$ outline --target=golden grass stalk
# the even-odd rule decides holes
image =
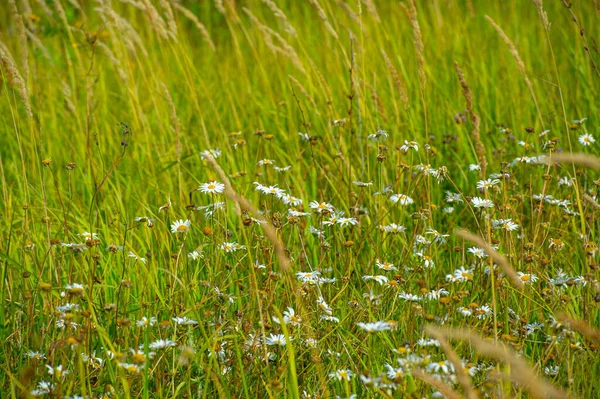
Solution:
[[[461,395],[444,382],[430,374],[422,370],[417,369],[410,372],[413,376],[418,378],[433,386],[448,399],[461,399],[462,397]]]
[[[358,24],[360,24],[361,23],[360,18],[352,9],[348,4],[341,0],[336,0],[336,2],[346,13],[352,20]]]
[[[97,46],[103,49],[103,50],[113,66],[117,71],[119,75],[124,82],[128,82],[128,77],[126,72],[122,67],[120,60],[116,57],[112,50],[104,43],[98,40],[96,43]]]
[[[72,101],[72,92],[70,87],[66,81],[62,81],[61,84],[62,92],[64,99],[66,105],[68,110],[75,115],[76,113],[76,107],[74,103]]]
[[[28,38],[40,51],[44,57],[45,58],[51,63],[52,63],[52,58],[48,50],[41,41],[32,31],[26,29],[26,33]]]
[[[600,331],[588,325],[588,324],[581,320],[572,319],[564,314],[559,314],[558,317],[560,321],[566,324],[570,327],[576,330],[598,346],[600,346]]]
[[[600,210],[600,204],[593,199],[592,197],[587,194],[583,194],[583,198],[591,204],[596,210]]]
[[[24,80],[18,70],[12,56],[4,44],[0,45],[0,64],[2,67],[2,71],[10,86],[17,90],[25,109],[27,115],[29,119],[33,119],[33,115],[27,87]]]
[[[454,366],[457,377],[468,399],[476,399],[478,396],[474,390],[469,376],[463,367],[461,359],[453,349],[443,333],[433,326],[429,325],[426,328],[427,333],[440,342],[440,346],[447,356],[448,359]]]
[[[550,162],[579,164],[586,167],[595,169],[600,170],[600,158],[596,157],[592,155],[580,153],[563,153],[561,154],[553,154],[551,158],[547,157],[545,159],[548,164]]]
[[[311,104],[313,106],[313,110],[315,111],[317,115],[320,115],[317,105],[313,98],[311,97],[307,91],[298,80],[291,75],[287,75],[291,83],[298,88],[303,95],[304,95]]]
[[[46,3],[46,1],[44,0],[35,0],[35,1],[38,5],[44,12],[45,14],[51,18],[53,17],[53,13],[52,11]]]
[[[215,170],[223,182],[225,186],[224,192],[227,197],[236,204],[238,213],[241,214],[241,208],[249,211],[253,217],[263,222],[261,225],[262,226],[266,236],[273,245],[275,249],[275,252],[281,266],[284,271],[289,271],[290,267],[290,261],[283,246],[278,238],[276,230],[270,222],[265,219],[249,201],[235,192],[226,174],[214,158],[210,156],[206,156],[205,158]]]
[[[222,14],[224,15],[226,14],[226,10],[224,5],[223,0],[215,0],[215,6],[218,11]]]
[[[544,27],[544,29],[549,30],[550,26],[550,24],[548,20],[547,15],[543,8],[543,0],[532,0],[538,12],[541,22]]]
[[[287,58],[301,71],[306,74],[304,67],[295,49],[290,45],[287,42],[281,35],[262,23],[260,21],[248,8],[243,8],[243,10],[250,18],[253,24],[255,24],[261,32],[266,44],[273,52],[282,54]],[[276,39],[279,45],[275,44],[274,39]]]
[[[187,18],[193,23],[200,32],[204,40],[206,41],[213,51],[217,51],[214,43],[210,36],[210,35],[204,24],[201,23],[195,15],[191,11],[177,3],[174,3],[173,6],[183,14]]]
[[[173,11],[170,4],[167,0],[160,0],[161,7],[164,9],[168,31],[172,39],[177,40],[177,26]]]
[[[505,33],[500,26],[498,26],[492,18],[486,15],[485,17],[497,32],[502,40],[504,41],[512,55],[523,78],[525,83],[529,90],[537,110],[540,121],[543,127],[544,124],[540,109],[533,89],[533,85],[528,76],[526,70],[525,65],[520,56],[518,52],[516,47],[510,39]]]
[[[381,20],[374,2],[372,1],[374,0],[362,0],[363,4],[364,3],[367,10],[374,18],[377,23],[381,22]]]
[[[541,398],[568,398],[568,394],[548,383],[539,377],[532,367],[520,358],[518,354],[499,344],[489,341],[483,339],[478,335],[467,329],[445,327],[443,328],[428,326],[428,329],[432,329],[436,331],[439,336],[443,336],[447,339],[454,339],[468,342],[478,351],[483,354],[501,360],[511,365],[511,379],[527,389],[533,396]]]
[[[408,109],[409,105],[409,101],[405,86],[396,69],[384,50],[382,49],[381,51],[385,62],[389,72],[394,82],[396,88],[398,92],[405,109]]]
[[[170,113],[172,124],[172,129],[174,130],[176,137],[176,155],[179,160],[182,151],[181,138],[181,125],[173,102],[170,94],[165,84],[161,81],[160,85],[166,100],[168,104],[170,109]]]
[[[520,288],[524,288],[524,284],[510,264],[507,259],[496,251],[480,237],[468,232],[465,230],[456,230],[455,234],[465,240],[473,243],[484,250],[502,269],[514,286]]]
[[[410,23],[413,29],[415,49],[416,54],[417,58],[419,77],[419,81],[421,90],[424,93],[426,86],[425,61],[424,54],[424,46],[422,34],[418,21],[418,17],[417,10],[415,5],[414,0],[409,0],[409,7],[407,7],[402,3],[401,5],[409,17]]]
[[[145,11],[145,6],[141,1],[129,0],[119,0],[123,3],[129,4],[136,8],[137,8],[140,10]]]
[[[15,0],[9,0],[9,4],[12,16],[15,22],[19,39],[21,46],[21,59],[23,74],[26,80],[29,75],[29,62],[28,60],[29,56],[27,36],[24,22],[23,17],[19,12]]]
[[[296,29],[292,26],[284,12],[279,8],[277,6],[273,1],[269,0],[261,0],[263,4],[264,4],[272,11],[275,16],[282,24],[286,32],[293,36],[297,35]]]
[[[485,178],[486,174],[487,160],[485,154],[485,148],[480,137],[480,117],[475,113],[473,103],[473,98],[471,90],[457,61],[455,61],[455,66],[466,102],[467,109],[471,118],[473,125],[473,130],[472,134],[475,142],[475,149],[478,160],[481,166],[481,175]]]
[[[334,38],[338,39],[339,37],[337,33],[333,27],[330,23],[328,18],[324,10],[318,2],[317,0],[308,0],[316,9],[318,13],[319,16],[325,25],[326,28]]]
[[[168,30],[165,22],[161,16],[158,11],[154,6],[149,0],[143,0],[144,4],[146,7],[146,14],[148,18],[150,25],[160,38],[164,39],[168,39],[173,34]]]

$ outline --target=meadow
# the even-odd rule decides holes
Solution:
[[[600,397],[599,169],[598,146],[600,71],[600,3],[596,0],[427,0],[2,0],[0,10],[0,398],[457,398]]]

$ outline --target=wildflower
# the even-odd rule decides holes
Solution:
[[[317,300],[317,304],[322,311],[328,315],[331,316],[333,312],[332,308],[326,303],[323,297],[319,297]]]
[[[350,380],[354,375],[354,373],[350,370],[345,369],[341,369],[330,373],[329,376],[333,378],[337,378],[338,381],[347,380],[345,381],[350,381]]]
[[[490,208],[494,207],[494,205],[492,201],[488,199],[483,199],[479,197],[475,197],[471,199],[472,206],[476,208]]]
[[[403,291],[398,294],[399,299],[400,298],[403,299],[408,302],[413,302],[420,301],[422,298],[416,295],[404,292],[405,291]]]
[[[414,203],[414,200],[406,195],[402,194],[395,194],[391,196],[390,195],[390,200],[394,203],[400,203],[400,205],[405,206],[410,205]]]
[[[187,257],[193,260],[197,260],[201,258],[203,258],[203,254],[201,253],[197,250],[194,251],[189,253],[188,253]]]
[[[47,370],[49,375],[59,378],[66,376],[70,372],[61,365],[57,366],[58,367],[53,367],[49,365],[46,365]]]
[[[381,269],[385,271],[394,271],[398,270],[391,262],[387,262],[381,263],[378,258],[376,261],[376,266]]]
[[[386,362],[385,367],[387,369],[387,373],[386,374],[388,379],[395,381],[403,377],[404,375],[404,370],[401,368],[395,368],[388,363],[387,364]]]
[[[399,150],[406,154],[409,150],[409,149],[413,149],[416,152],[418,152],[419,148],[419,146],[417,142],[415,141],[409,141],[405,140],[403,145],[399,147]]]
[[[310,208],[312,209],[319,214],[324,212],[327,213],[333,213],[335,209],[331,204],[325,202],[321,202],[313,201],[309,203]]]
[[[158,340],[153,342],[149,344],[149,348],[152,349],[165,349],[167,348],[176,346],[176,343],[170,340],[166,339],[167,340],[160,339]]]
[[[30,392],[31,397],[32,396],[41,396],[46,395],[52,393],[54,389],[54,385],[52,383],[44,381],[42,381],[38,383],[37,388]]]
[[[385,321],[379,321],[375,322],[364,323],[360,322],[356,325],[367,332],[372,333],[376,332],[392,330],[394,326],[390,323]]]
[[[476,257],[480,259],[482,259],[488,256],[482,248],[476,247],[470,247],[467,251]]]
[[[68,293],[72,295],[76,295],[79,296],[83,294],[85,290],[85,286],[81,284],[77,283],[73,283],[71,284],[67,284],[65,288]]]
[[[291,169],[291,165],[287,165],[289,166],[281,167],[273,166],[274,170],[278,172],[285,172]]]
[[[98,238],[98,237],[97,233],[91,233],[86,231],[82,233],[79,235],[87,241],[93,240],[97,240]]]
[[[517,272],[517,274],[519,278],[522,282],[526,284],[530,284],[535,282],[539,279],[538,278],[536,275],[532,274],[525,274],[521,272]]]
[[[447,361],[441,361],[439,362],[433,362],[428,364],[427,367],[427,371],[434,373],[448,374],[453,372],[454,370],[453,364]]]
[[[447,289],[441,288],[437,290],[433,290],[429,292],[425,295],[427,299],[436,300],[440,299],[443,296],[448,296],[449,294],[450,293],[446,290]]]
[[[379,228],[385,232],[388,233],[402,233],[406,231],[406,227],[399,225],[395,223],[392,223],[388,225],[380,225]]]
[[[514,223],[511,219],[501,219],[497,220],[493,220],[491,221],[493,228],[498,229],[502,229],[506,231],[514,231],[518,229],[519,227],[518,223]]]
[[[594,143],[595,142],[595,138],[591,135],[587,133],[582,135],[578,138],[579,143],[583,145],[584,146],[588,146]]]
[[[549,366],[544,368],[544,374],[551,376],[554,376],[558,374],[559,372],[559,366],[555,366]]]
[[[390,281],[389,280],[386,276],[382,275],[376,275],[372,276],[370,275],[366,275],[362,277],[364,279],[363,280],[367,281],[371,280],[375,281],[381,285],[386,284]]]
[[[296,218],[305,216],[309,216],[312,215],[308,212],[301,212],[297,211],[294,209],[288,209],[288,216],[291,217],[296,217]]]
[[[141,216],[143,217],[135,217],[134,221],[137,223],[146,223],[149,228],[154,226],[154,220],[146,216]]]
[[[430,234],[434,236],[434,241],[439,244],[443,244],[447,243],[447,242],[446,238],[450,236],[447,234],[442,234],[440,233],[436,230],[430,227],[429,227],[426,232],[425,234]]]
[[[258,162],[258,165],[263,166],[268,165],[272,165],[276,162],[274,160],[268,159],[263,159]]]
[[[198,323],[196,320],[190,319],[186,317],[173,317],[172,319],[176,324],[181,325],[198,325]]]
[[[339,319],[336,317],[328,315],[322,315],[321,317],[320,315],[320,320],[330,321],[331,322],[335,323],[339,323]]]
[[[446,276],[446,280],[452,282],[465,282],[473,279],[473,275],[474,269],[467,269],[463,266],[459,267],[461,268],[455,270],[452,276],[450,274]]]
[[[226,186],[222,183],[214,181],[210,181],[199,186],[198,191],[200,191],[207,194],[216,194],[223,193]]]
[[[281,346],[285,346],[287,342],[285,336],[282,334],[270,334],[270,336],[266,338],[266,344],[271,346],[274,345]]]
[[[174,233],[187,233],[189,230],[192,221],[186,220],[185,221],[181,219],[180,220],[176,220],[171,226],[171,232]]]
[[[210,149],[208,150],[202,151],[200,154],[203,159],[206,159],[210,157],[215,158],[215,159],[221,156],[222,152],[218,149]]]
[[[478,189],[483,190],[483,191],[488,190],[497,185],[500,184],[500,180],[496,179],[489,179],[485,180],[482,180],[478,181],[477,186]]]
[[[478,162],[478,164],[470,164],[469,167],[469,171],[481,171],[481,166]]]
[[[285,203],[283,204],[294,206],[299,206],[303,203],[302,199],[286,194],[283,194],[277,198],[279,198]]]
[[[288,307],[286,311],[283,312],[283,323],[287,325],[287,324],[291,324],[293,326],[298,326],[302,322],[301,318],[296,315],[294,309],[290,307]],[[275,323],[280,324],[281,324],[281,319],[275,316],[271,317]]]
[[[145,264],[146,264],[147,261],[146,258],[140,257],[134,253],[130,251],[128,255],[129,258],[133,258],[140,261]]]
[[[152,317],[148,318],[144,316],[141,319],[136,322],[136,326],[141,328],[145,328],[149,326],[154,326],[157,322],[157,321],[156,317]]]
[[[373,182],[367,182],[357,181],[353,181],[352,184],[357,186],[360,187],[368,187],[373,185]]]
[[[29,351],[24,354],[31,359],[38,360],[38,361],[46,359],[46,355],[41,352],[29,350]]]
[[[243,249],[246,247],[242,245],[240,245],[236,242],[225,242],[221,245],[220,249],[227,253],[234,252],[238,250]]]
[[[374,142],[379,140],[383,138],[384,139],[388,137],[388,133],[386,131],[379,129],[376,132],[376,133],[368,135],[367,138],[369,140]]]
[[[322,224],[329,226],[336,224],[340,218],[344,216],[344,212],[335,212],[330,215],[330,219],[322,222],[324,223]]]
[[[449,192],[451,191],[446,191],[446,202],[450,203],[457,202],[463,202],[463,199],[461,195],[457,193]]]
[[[304,141],[309,142],[311,138],[308,134],[300,132],[298,132],[298,134],[300,137],[302,141]]]
[[[339,218],[337,222],[340,226],[344,227],[350,225],[354,225],[358,224],[358,220],[356,218],[352,218],[342,217],[343,218]]]
[[[118,362],[118,367],[122,368],[128,372],[133,373],[139,373],[143,370],[143,365],[138,365],[131,363],[120,362],[119,364]]]

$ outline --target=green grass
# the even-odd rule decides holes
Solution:
[[[50,397],[178,398],[183,397],[429,397],[446,390],[486,397],[530,397],[541,392],[526,389],[514,352],[543,380],[574,397],[598,397],[600,302],[597,205],[583,197],[598,198],[598,171],[576,164],[537,165],[513,160],[567,152],[597,155],[598,142],[584,147],[579,138],[597,135],[600,54],[597,49],[599,12],[593,2],[575,2],[570,9],[558,0],[542,5],[551,26],[546,31],[535,4],[527,1],[428,1],[415,4],[423,45],[422,64],[418,55],[409,2],[278,1],[275,13],[267,0],[182,2],[168,0],[94,1],[7,1],[0,19],[0,300],[0,393],[10,399],[38,393]],[[466,328],[513,355],[493,356],[468,339],[449,341],[459,359],[472,367],[471,389],[449,369],[449,349],[425,344],[427,325]],[[521,290],[488,258],[476,258],[455,231],[464,228],[495,245],[517,272],[535,276]],[[235,190],[262,214],[254,214],[222,193],[207,194],[197,190],[202,183],[225,181],[201,152],[219,149],[217,160]],[[481,117],[479,135],[486,152],[477,154],[478,141],[454,63],[459,64],[472,95],[474,113]],[[331,216],[311,209],[310,201],[327,202],[353,220],[328,226]],[[255,182],[280,188],[303,202],[295,205],[256,190]],[[524,64],[524,72],[486,16],[491,17],[512,42]],[[258,218],[274,227],[285,254],[278,254]],[[466,282],[451,282],[445,277],[461,267],[472,269]],[[296,273],[318,272],[328,282],[304,284]],[[386,331],[369,333],[357,324],[387,320]],[[497,220],[509,219],[519,226],[514,232],[493,228]],[[584,327],[555,325],[560,315],[585,322]],[[482,210],[472,206],[474,196],[491,200],[495,207]],[[178,220],[191,221],[188,232],[171,233],[171,226]],[[491,175],[499,182],[485,191],[476,186]],[[404,207],[391,195],[405,194],[415,202]],[[404,225],[404,233],[386,233],[380,226]],[[469,171],[486,156],[487,172]],[[67,375],[49,375],[47,366],[65,368]],[[150,349],[158,340],[170,340],[173,347]],[[223,203],[211,216],[198,208]],[[157,319],[145,328],[136,325],[143,317]],[[172,318],[186,316],[195,324],[177,324]],[[227,253],[224,243],[237,243],[242,248]],[[362,276],[385,275],[381,285]],[[419,149],[400,150],[406,142],[415,141]],[[460,202],[447,203],[447,192],[456,193]],[[298,318],[281,322],[291,307]],[[388,374],[387,363],[398,369],[397,379]],[[418,296],[415,302],[398,296],[402,293]],[[310,216],[289,216],[290,208]],[[324,238],[310,232],[311,228],[324,230]],[[427,382],[430,374],[444,385]],[[384,131],[376,142],[368,136]],[[442,288],[441,297],[426,298]],[[348,380],[336,377],[344,369]],[[44,391],[42,381],[54,384]]]

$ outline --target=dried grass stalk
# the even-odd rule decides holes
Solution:
[[[374,2],[372,1],[374,0],[362,0],[363,4],[364,3],[367,10],[373,16],[376,21],[376,22],[380,23],[382,21],[381,20]]]
[[[300,82],[291,75],[287,75],[291,83],[294,84],[307,99],[311,104],[313,108],[317,115],[320,115],[317,105],[313,98],[309,95],[308,91],[304,88]]]
[[[432,326],[426,326],[426,332],[439,341],[440,346],[447,356],[448,360],[454,365],[457,377],[468,399],[476,399],[478,396],[474,390],[469,376],[463,367],[462,362],[459,356],[452,348],[449,342],[444,335],[436,328]]]
[[[561,321],[577,331],[586,337],[600,347],[600,331],[588,325],[588,324],[581,320],[572,319],[564,314],[559,314],[558,317]]]
[[[455,234],[465,240],[472,242],[485,251],[496,263],[500,265],[504,272],[515,287],[524,288],[524,284],[510,264],[507,259],[496,251],[480,237],[470,233],[465,230],[456,230]]]
[[[549,30],[550,26],[550,24],[548,20],[546,12],[543,9],[543,0],[532,0],[538,12],[540,19],[541,22],[545,30]]]
[[[532,83],[528,77],[524,63],[520,57],[516,47],[510,39],[505,33],[500,26],[498,26],[492,18],[486,15],[485,17],[497,32],[501,38],[505,43],[509,49],[526,84],[529,90],[536,107],[540,121],[543,127],[544,124],[536,97],[534,92]]]
[[[200,32],[204,40],[206,41],[213,51],[217,51],[214,42],[213,42],[207,29],[206,28],[191,11],[177,3],[174,3],[173,6],[183,14],[187,18],[193,23]]]
[[[418,22],[418,17],[417,10],[415,5],[414,0],[409,0],[409,7],[407,7],[403,4],[401,4],[405,12],[408,16],[413,29],[415,49],[418,64],[419,80],[420,88],[422,93],[425,93],[426,83],[425,65],[424,50],[424,46],[423,39],[419,23]]]
[[[276,229],[267,221],[249,201],[235,192],[226,174],[213,157],[207,155],[205,158],[215,170],[223,182],[225,186],[224,194],[238,206],[238,213],[241,213],[239,207],[247,210],[251,213],[253,217],[263,222],[261,225],[262,226],[266,236],[273,245],[275,249],[275,252],[281,266],[284,271],[289,271],[290,267],[290,261],[283,246],[278,238]]]
[[[167,0],[160,0],[161,6],[164,10],[166,18],[168,30],[170,37],[176,41],[177,39],[177,25],[175,20],[173,11],[170,4]]]
[[[591,204],[596,210],[600,210],[600,204],[597,203],[592,197],[587,194],[583,194],[583,198]]]
[[[261,0],[273,13],[277,19],[281,22],[286,32],[293,36],[297,35],[296,29],[292,26],[284,12],[279,8],[277,6],[273,1],[269,0]]]
[[[253,24],[254,24],[258,27],[262,34],[266,44],[273,52],[282,54],[292,62],[302,73],[306,74],[304,67],[295,49],[290,45],[287,42],[281,35],[262,23],[260,21],[248,8],[243,8],[243,10],[250,18]],[[274,39],[277,41],[279,45],[275,44]]]
[[[439,335],[449,339],[455,339],[468,342],[477,350],[482,354],[496,358],[510,364],[511,368],[511,379],[527,389],[533,396],[541,398],[569,398],[566,393],[543,380],[539,377],[533,369],[514,352],[498,344],[483,339],[479,336],[468,329],[452,328],[446,328],[428,327],[436,330]]]
[[[170,94],[165,84],[161,82],[160,85],[166,100],[169,106],[170,110],[172,125],[172,129],[174,130],[176,137],[176,154],[178,159],[180,158],[182,150],[181,139],[181,125],[177,115],[176,109],[173,102]]]
[[[462,399],[462,396],[448,385],[439,379],[428,373],[422,370],[416,369],[411,372],[412,375],[428,383],[433,386],[448,399]]]
[[[485,179],[486,174],[487,160],[485,154],[485,148],[480,137],[480,117],[476,114],[474,110],[472,93],[461,69],[457,61],[455,61],[455,66],[466,102],[467,109],[471,118],[473,125],[473,130],[472,134],[475,142],[475,149],[478,160],[481,166],[481,174]]]
[[[326,14],[324,10],[318,2],[317,0],[308,0],[317,10],[319,16],[325,25],[326,28],[334,38],[338,39],[339,36],[333,27],[330,23]]]
[[[21,46],[21,60],[23,72],[23,76],[24,76],[26,80],[29,75],[29,62],[28,60],[29,56],[27,36],[24,22],[23,17],[19,12],[15,0],[9,0],[9,4],[12,16],[15,22]]]
[[[6,78],[10,86],[17,90],[25,109],[27,115],[29,119],[33,119],[33,115],[27,87],[17,68],[12,56],[4,44],[2,43],[0,50],[0,62],[3,74]]]
[[[161,16],[158,11],[154,6],[149,0],[143,0],[146,7],[146,14],[153,30],[157,33],[160,38],[165,39],[169,39],[172,34],[167,28],[167,26],[165,22]]]
[[[580,153],[563,153],[561,154],[554,154],[550,157],[545,157],[546,162],[549,163],[550,162],[579,164],[586,167],[595,169],[600,170],[600,158],[596,157],[592,155]]]
[[[392,62],[391,61],[383,49],[381,51],[387,67],[394,82],[396,88],[398,92],[405,109],[408,109],[409,105],[409,101],[405,86]]]

